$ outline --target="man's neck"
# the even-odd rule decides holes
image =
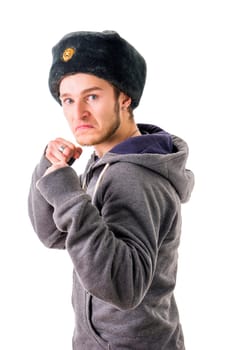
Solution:
[[[112,149],[113,147],[129,138],[139,136],[141,135],[140,131],[135,123],[134,122],[130,128],[125,128],[127,129],[120,133],[116,133],[115,136],[114,134],[111,140],[109,140],[104,144],[94,146],[95,151],[96,155],[100,158],[106,153]]]

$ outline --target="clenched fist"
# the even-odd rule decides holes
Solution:
[[[46,158],[53,164],[46,171],[44,175],[45,175],[57,169],[71,165],[73,161],[79,158],[82,152],[82,148],[76,146],[72,143],[62,138],[57,138],[54,140],[49,142],[46,149],[45,154]]]

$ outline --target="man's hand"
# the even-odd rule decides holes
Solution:
[[[44,175],[46,175],[57,169],[68,166],[71,161],[79,158],[82,152],[82,148],[76,146],[70,142],[62,138],[58,138],[54,140],[49,142],[45,153],[46,158],[52,163],[52,167],[51,165],[46,171]]]

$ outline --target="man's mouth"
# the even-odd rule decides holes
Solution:
[[[89,129],[93,129],[94,127],[92,125],[88,124],[80,124],[82,125],[78,125],[75,129],[76,133],[78,131],[88,130]]]

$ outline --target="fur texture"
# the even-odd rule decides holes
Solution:
[[[146,63],[144,59],[135,48],[114,31],[93,32],[80,31],[70,33],[63,37],[52,49],[53,60],[49,75],[49,86],[51,93],[58,103],[60,103],[59,96],[59,86],[61,81],[66,75],[78,73],[85,73],[92,74],[98,77],[106,80],[132,98],[132,110],[138,106],[144,88],[146,77]]]

